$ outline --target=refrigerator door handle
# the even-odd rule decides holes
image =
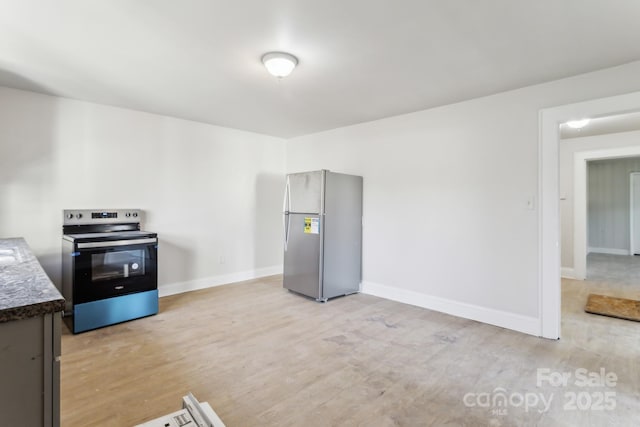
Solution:
[[[287,176],[283,200],[283,211],[284,213],[288,213],[290,209],[290,186],[289,177]]]
[[[290,224],[289,215],[288,213],[284,213],[283,216],[283,220],[284,240],[284,250],[287,251],[288,244],[288,240],[290,228]]]
[[[290,185],[289,178],[287,175],[286,182],[283,200],[283,222],[284,244],[284,250],[287,251],[289,232],[289,212],[290,190]]]

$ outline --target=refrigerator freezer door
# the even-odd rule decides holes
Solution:
[[[284,254],[284,268],[283,287],[304,295],[318,299],[320,295],[320,219],[319,215],[301,214],[288,214],[288,221],[289,229],[288,242]]]
[[[317,214],[321,212],[321,205],[324,183],[324,171],[319,171],[290,174],[287,177],[287,184],[285,195],[285,212],[302,213],[313,213]]]

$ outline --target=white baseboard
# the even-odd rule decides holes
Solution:
[[[190,291],[204,289],[212,287],[244,281],[283,273],[283,266],[279,265],[259,269],[204,278],[183,282],[174,283],[162,285],[158,287],[160,297],[172,295]]]
[[[576,279],[575,275],[575,271],[574,268],[565,267],[561,267],[561,277],[563,278],[572,279]]]
[[[362,282],[362,293],[416,306],[448,314],[481,322],[536,336],[541,336],[541,322],[538,318],[521,315],[442,298],[370,282]]]
[[[588,253],[599,253],[603,254],[622,255],[630,255],[630,254],[629,250],[623,249],[608,248],[592,247],[588,247]]]

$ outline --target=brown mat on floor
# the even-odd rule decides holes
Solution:
[[[594,294],[589,294],[585,310],[586,312],[596,314],[623,319],[635,321],[640,321],[640,301],[606,296]]]

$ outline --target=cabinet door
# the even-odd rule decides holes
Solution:
[[[45,334],[43,316],[38,316],[25,319],[0,323],[0,340],[2,347],[0,354],[0,406],[1,426],[51,426],[51,418],[46,418],[44,397],[45,387],[45,373],[43,361],[46,357],[46,351],[43,346]]]

